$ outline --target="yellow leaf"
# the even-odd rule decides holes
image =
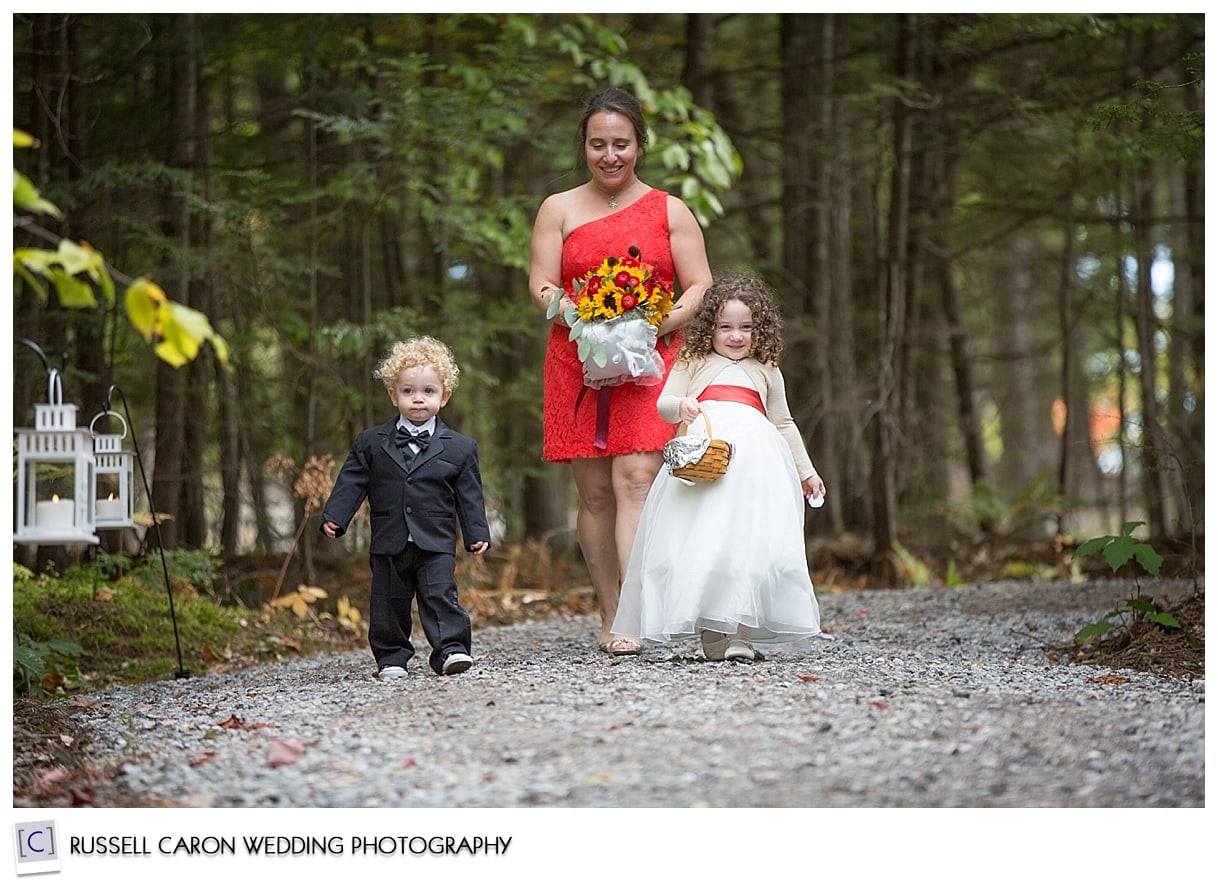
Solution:
[[[51,272],[60,304],[66,308],[94,308],[98,305],[92,288],[85,282],[60,270]]]
[[[227,344],[212,328],[207,318],[202,312],[169,300],[161,314],[160,341],[157,348],[158,356],[177,366],[195,358],[203,342],[210,342],[222,363],[227,363],[228,353]]]
[[[87,272],[96,279],[98,271],[104,268],[104,257],[85,242],[79,243],[66,239],[62,239],[59,244],[57,251],[58,261],[65,271],[71,275]]]
[[[128,318],[134,328],[142,335],[146,342],[153,343],[159,336],[159,316],[161,309],[168,299],[160,287],[145,278],[138,278],[130,285],[125,294],[125,306]]]
[[[63,218],[62,212],[52,203],[41,197],[40,192],[29,179],[19,172],[14,171],[13,201],[15,206],[20,209],[50,215],[57,218]]]
[[[302,595],[297,594],[294,599],[295,601],[292,606],[292,610],[296,614],[298,618],[306,618],[308,611],[308,602]]]

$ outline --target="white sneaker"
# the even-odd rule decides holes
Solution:
[[[746,642],[736,639],[731,640],[724,653],[724,659],[730,661],[746,661],[751,662],[755,660],[755,654],[751,646]]]
[[[378,679],[383,681],[399,679],[408,677],[408,671],[403,667],[394,665],[390,665],[379,670]]]
[[[446,675],[460,673],[467,671],[472,665],[473,660],[468,654],[457,652],[449,655],[444,661],[442,667],[442,674]]]

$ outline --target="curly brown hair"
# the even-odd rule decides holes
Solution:
[[[678,355],[680,361],[691,361],[705,357],[713,351],[713,337],[722,308],[727,301],[738,300],[750,309],[753,324],[751,356],[764,364],[778,365],[783,346],[782,335],[782,321],[772,290],[759,278],[746,275],[729,275],[718,279],[707,291],[697,312],[685,330],[685,341]]]

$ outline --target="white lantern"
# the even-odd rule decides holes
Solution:
[[[60,376],[57,370],[48,370],[48,404],[35,404],[35,428],[16,428],[17,460],[15,531],[14,541],[20,544],[43,545],[97,544],[99,540],[95,532],[95,463],[91,431],[76,426],[76,405],[63,403]]]
[[[119,413],[105,411],[96,415],[90,424],[90,431],[92,435],[95,464],[95,525],[97,529],[117,529],[134,527],[133,512],[133,455],[123,449],[123,439],[127,436],[128,425]],[[94,431],[99,419],[110,416],[122,424],[122,434],[105,434]]]

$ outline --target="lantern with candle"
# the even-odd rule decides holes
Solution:
[[[128,428],[126,420],[118,413],[106,410],[95,416],[90,424],[94,450],[96,481],[95,524],[97,529],[117,529],[133,527],[133,458],[131,453],[123,449],[123,440],[126,436]],[[122,425],[121,434],[99,433],[96,429],[98,421],[107,417],[116,420]]]
[[[21,544],[50,545],[98,544],[95,531],[95,461],[91,432],[76,425],[76,405],[62,402],[62,386],[59,371],[48,367],[48,403],[35,405],[35,427],[16,429],[17,461],[15,528],[14,541]]]

